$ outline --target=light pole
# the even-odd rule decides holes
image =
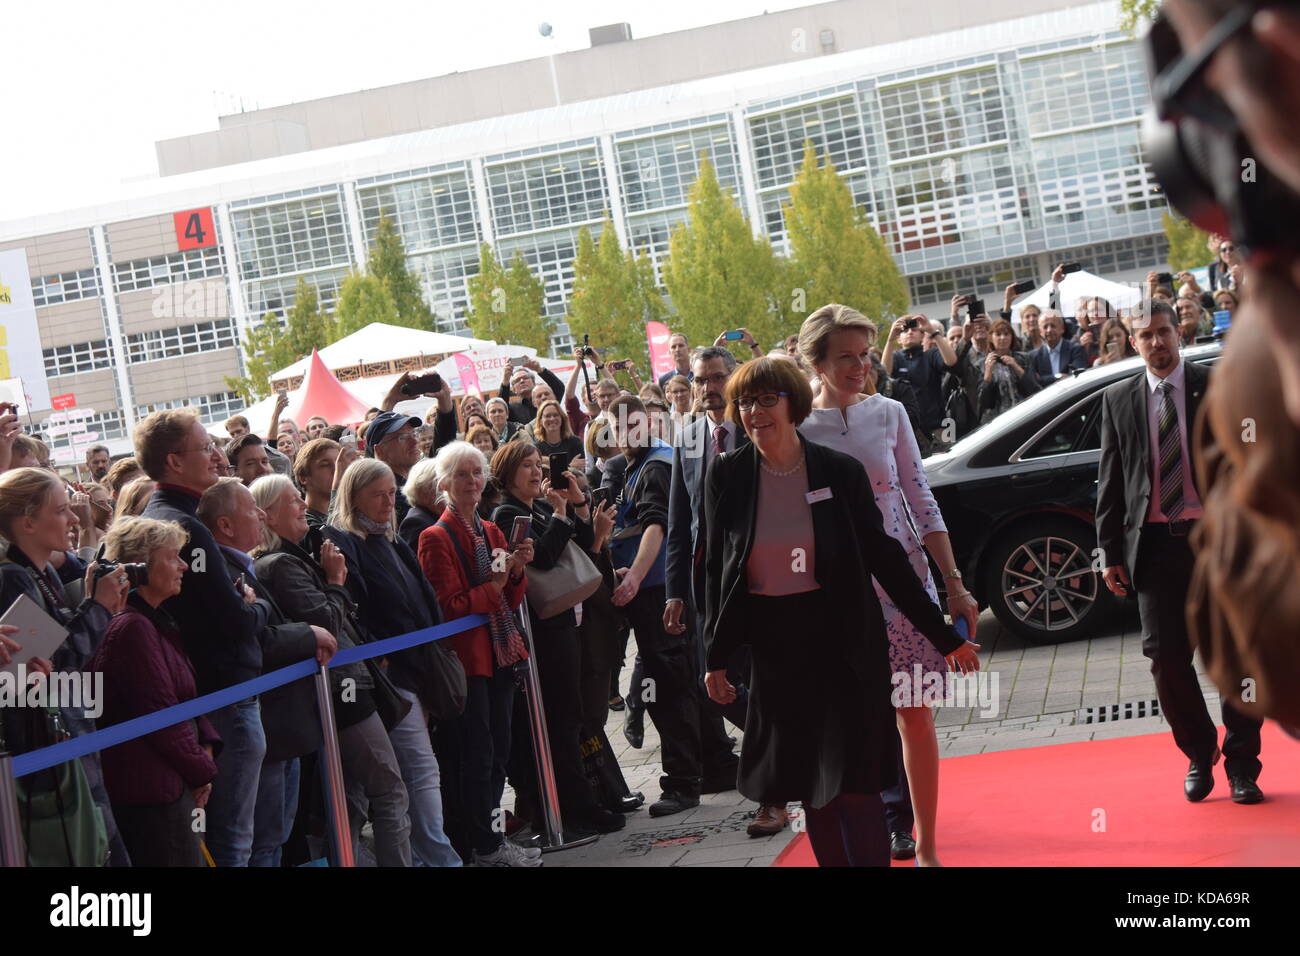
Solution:
[[[548,63],[555,104],[557,106],[561,105],[561,100],[558,82],[558,78],[554,60],[554,52],[548,54]],[[539,34],[545,38],[554,39],[553,29],[551,24],[544,22],[538,26]]]

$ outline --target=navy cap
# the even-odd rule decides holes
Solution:
[[[365,433],[365,452],[367,457],[374,458],[374,449],[384,438],[396,432],[408,424],[414,428],[424,424],[419,418],[392,411],[386,411],[375,417],[367,427]]]

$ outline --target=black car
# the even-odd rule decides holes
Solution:
[[[1094,634],[1100,620],[1117,602],[1100,580],[1102,567],[1094,520],[1100,451],[1101,389],[1143,370],[1141,359],[1133,358],[1081,372],[1050,385],[958,442],[950,451],[925,459],[925,469],[934,497],[939,505],[966,585],[982,606],[990,607],[1005,626],[1033,643],[1056,643]],[[1222,353],[1221,343],[1184,349],[1182,356],[1185,361],[1213,364]]]

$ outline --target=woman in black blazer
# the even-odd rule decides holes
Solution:
[[[568,826],[599,832],[613,832],[625,826],[623,816],[599,806],[582,766],[580,747],[582,738],[581,645],[573,608],[541,620],[530,605],[529,612],[534,658],[537,662],[561,814]],[[492,521],[509,540],[516,517],[529,517],[534,553],[531,570],[545,572],[555,567],[571,540],[588,552],[595,542],[588,504],[576,481],[570,479],[567,492],[554,489],[542,476],[541,459],[536,445],[522,441],[503,444],[492,457],[491,471],[502,492],[502,502],[493,512]],[[512,749],[511,776],[532,791],[531,763],[520,755],[531,751],[527,737],[516,736]]]
[[[752,646],[750,699],[737,789],[762,805],[802,801],[811,845],[820,865],[889,866],[889,841],[879,792],[896,782],[894,719],[886,627],[870,577],[874,576],[913,623],[945,653],[950,666],[967,673],[978,669],[977,646],[963,639],[949,626],[912,571],[901,545],[885,531],[863,466],[854,458],[802,438],[795,429],[811,410],[811,389],[796,365],[780,359],[759,359],[742,365],[727,384],[728,415],[745,427],[752,443],[715,459],[707,471],[704,630],[707,652],[706,688],[715,703],[731,703],[736,693],[726,678],[726,662],[741,643]]]

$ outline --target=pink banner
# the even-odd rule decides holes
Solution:
[[[460,378],[462,390],[465,394],[470,394],[481,397],[482,392],[474,362],[463,354],[457,353],[453,355]]]
[[[667,326],[658,322],[648,322],[646,326],[648,346],[653,376],[656,378],[676,367],[668,347],[671,333]]]

